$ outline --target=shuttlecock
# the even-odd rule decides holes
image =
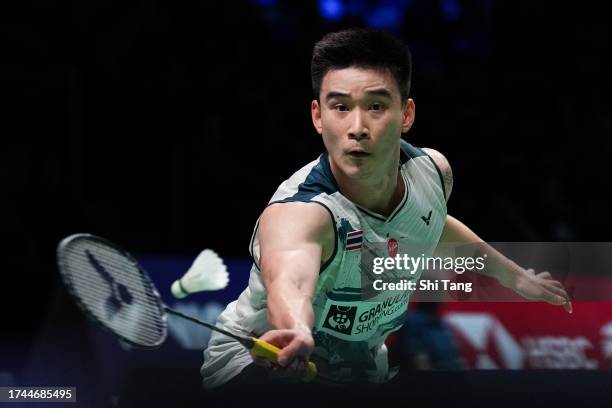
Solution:
[[[204,249],[197,257],[188,271],[178,280],[174,281],[171,287],[172,294],[177,298],[183,298],[195,292],[220,290],[226,287],[229,281],[229,275],[226,266],[223,261],[216,252],[210,249]]]

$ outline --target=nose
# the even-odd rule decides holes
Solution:
[[[350,139],[361,140],[365,138],[369,137],[369,130],[366,122],[365,113],[360,109],[356,109],[352,111],[353,117],[351,122],[351,126],[348,133]]]

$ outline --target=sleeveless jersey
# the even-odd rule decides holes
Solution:
[[[402,326],[407,308],[410,291],[381,292],[374,297],[363,296],[361,265],[362,252],[368,243],[380,243],[385,249],[391,240],[412,244],[419,248],[419,253],[411,256],[431,256],[437,245],[446,220],[446,205],[444,185],[440,171],[432,159],[423,151],[402,140],[400,152],[400,173],[406,187],[402,201],[389,216],[385,217],[358,206],[342,195],[334,179],[326,153],[302,168],[281,184],[269,203],[312,202],[322,205],[329,211],[335,230],[335,249],[330,259],[322,265],[312,300],[314,314],[313,335],[316,346],[311,358],[317,365],[319,381],[338,384],[361,382],[381,383],[390,379],[385,342],[387,335]],[[247,336],[259,336],[273,328],[267,320],[266,291],[263,285],[259,265],[258,220],[250,244],[250,252],[254,261],[250,274],[249,284],[236,301],[229,304],[219,317],[217,324],[228,331]],[[250,354],[239,342],[213,331],[208,347],[204,352],[204,363],[201,370],[204,385],[209,388],[223,384],[236,375],[252,361]],[[417,272],[408,278],[418,280],[422,271]]]

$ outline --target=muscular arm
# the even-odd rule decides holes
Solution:
[[[526,270],[487,244],[467,226],[454,217],[447,215],[442,235],[440,239],[440,244],[477,244],[480,251],[487,254],[487,267],[478,272],[485,275],[496,278],[501,284],[512,289],[527,299],[542,300],[557,305],[563,305],[566,311],[572,313],[572,305],[565,290],[560,282],[553,280],[549,272],[542,272],[537,274],[532,270]],[[452,190],[453,182],[452,170],[448,161],[442,154],[432,149],[423,149],[436,163],[441,172],[445,185],[447,201]],[[452,245],[439,245],[435,255],[443,257],[454,255],[447,252]]]
[[[440,242],[452,245],[445,246],[447,250],[458,244],[476,244],[479,252],[487,256],[486,268],[475,272],[495,278],[504,286],[508,287],[527,299],[544,301],[556,305],[562,305],[568,313],[572,313],[572,306],[567,293],[560,282],[553,279],[549,272],[536,273],[531,269],[527,270],[514,262],[486,243],[464,224],[448,214]],[[446,251],[439,251],[438,256],[446,256],[453,255],[442,253]]]
[[[260,252],[260,264],[263,281],[267,291],[268,320],[275,329],[266,333],[261,338],[283,348],[278,361],[281,366],[286,366],[297,357],[307,362],[314,345],[311,333],[313,319],[312,298],[322,260],[328,257],[329,249],[335,239],[330,215],[322,206],[312,203],[286,203],[272,205],[265,210],[261,218],[259,228]]]

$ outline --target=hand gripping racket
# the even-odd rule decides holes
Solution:
[[[146,272],[130,254],[108,240],[89,234],[74,234],[62,240],[57,249],[58,267],[65,286],[83,312],[91,319],[124,341],[138,347],[151,349],[159,347],[167,337],[167,313],[177,316],[219,332],[238,341],[258,357],[276,363],[280,349],[273,345],[255,337],[249,337],[233,334],[210,323],[205,322],[172,309],[163,303],[159,294]],[[309,362],[303,380],[310,381],[316,376],[317,370],[314,362]]]

